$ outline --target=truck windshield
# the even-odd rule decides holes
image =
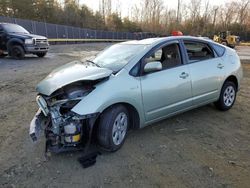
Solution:
[[[15,24],[4,24],[2,25],[5,31],[9,33],[22,33],[29,34],[29,32],[27,30],[20,26]]]
[[[135,57],[135,55],[141,52],[147,48],[148,46],[149,45],[135,44],[117,44],[108,48],[99,54],[97,56],[94,60],[92,60],[94,63],[101,67],[104,67],[112,70],[115,72],[116,72],[123,68],[131,59]]]

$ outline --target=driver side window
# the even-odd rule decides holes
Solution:
[[[162,49],[160,49],[156,51],[155,52],[145,59],[146,63],[156,61],[161,61],[162,53]]]
[[[151,54],[147,57],[145,58],[145,62],[146,64],[150,62],[157,61],[161,62],[162,66],[162,70],[163,70],[175,67],[181,65],[181,60],[179,46],[177,43],[173,43],[175,44],[170,44],[163,47],[159,49],[158,49]]]

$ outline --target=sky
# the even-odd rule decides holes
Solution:
[[[139,5],[141,1],[142,0],[112,0],[112,5],[117,3],[120,5],[122,12],[121,10],[122,17],[127,17],[131,9],[135,4]],[[79,0],[80,5],[81,4],[84,4],[91,8],[92,10],[97,11],[99,10],[99,0]],[[177,7],[177,0],[163,0],[164,3],[166,7],[174,9],[178,8]],[[209,0],[209,4],[210,2],[211,6],[216,5],[218,5],[218,6],[225,3],[225,2],[229,2],[232,0]],[[190,3],[191,0],[180,0],[186,4]],[[112,10],[116,10],[116,4],[115,7],[111,7],[114,9]],[[202,0],[204,5],[206,0]]]

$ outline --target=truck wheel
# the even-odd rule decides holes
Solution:
[[[41,58],[45,56],[46,54],[46,52],[40,52],[42,53],[37,53],[36,55]]]
[[[7,56],[6,54],[0,54],[0,58],[3,58]]]
[[[100,118],[99,125],[97,132],[97,137],[99,145],[108,151],[117,151],[123,144],[125,140],[127,133],[129,125],[129,114],[127,109],[122,105],[117,105],[104,111]]]
[[[4,51],[0,50],[0,58],[2,58],[6,56],[8,55],[4,54]]]
[[[223,44],[221,45],[228,46],[228,43],[224,41],[225,42],[220,43]]]
[[[220,97],[218,101],[214,103],[217,108],[222,111],[226,111],[230,109],[233,105],[236,99],[236,87],[234,83],[230,81],[226,81],[223,86],[221,90]]]
[[[18,45],[14,45],[13,47],[12,45],[10,52],[10,56],[15,59],[23,59],[25,54],[24,49],[23,50],[22,46]]]

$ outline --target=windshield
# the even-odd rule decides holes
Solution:
[[[93,60],[94,63],[101,67],[109,68],[115,72],[119,71],[122,68],[137,54],[144,50],[146,47],[147,49],[147,45],[137,44],[117,44],[108,48],[101,53]]]
[[[22,33],[29,34],[29,32],[27,30],[20,26],[15,24],[4,24],[2,25],[6,32],[11,33]]]

